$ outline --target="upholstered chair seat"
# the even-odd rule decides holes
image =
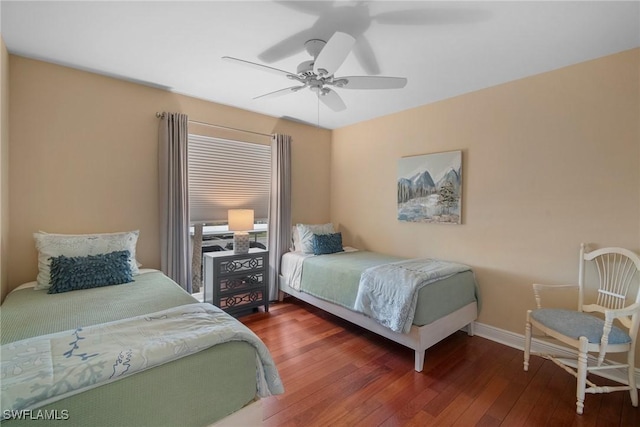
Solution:
[[[531,317],[541,324],[563,335],[577,340],[582,336],[586,337],[590,343],[600,343],[602,338],[604,326],[604,321],[596,316],[582,312],[563,309],[538,309],[531,312]],[[628,333],[616,326],[613,326],[608,339],[609,344],[621,344],[630,343],[632,340]]]

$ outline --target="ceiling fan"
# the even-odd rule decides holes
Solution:
[[[250,66],[262,70],[282,75],[291,80],[296,81],[297,85],[274,91],[258,96],[253,99],[278,97],[307,88],[316,93],[320,101],[335,112],[346,109],[345,103],[334,89],[394,89],[403,88],[407,83],[407,79],[402,77],[370,76],[353,76],[337,77],[333,75],[348,56],[355,42],[355,38],[348,34],[341,32],[336,32],[327,42],[317,39],[308,40],[305,44],[305,49],[314,58],[299,64],[295,73],[256,63],[227,56],[222,59]]]

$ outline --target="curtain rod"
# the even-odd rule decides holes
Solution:
[[[263,136],[271,138],[274,135],[268,134],[252,131],[225,126],[221,125],[213,124],[192,120],[188,120],[189,123],[191,123],[205,126],[223,129],[236,131],[241,132]],[[156,112],[156,118],[164,118],[164,113]]]

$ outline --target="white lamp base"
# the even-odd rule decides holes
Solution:
[[[234,243],[234,254],[246,254],[249,252],[250,244],[250,237],[248,232],[235,232],[233,241]]]

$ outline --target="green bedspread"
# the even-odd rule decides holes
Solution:
[[[134,282],[125,284],[56,294],[47,294],[47,290],[34,290],[30,288],[15,291],[9,294],[0,308],[1,344],[36,336],[92,325],[154,312],[181,305],[199,302],[160,272],[150,272],[134,276]]]
[[[356,300],[361,273],[368,268],[388,263],[400,261],[406,259],[367,251],[356,251],[311,257],[304,259],[301,281],[301,291],[352,310]],[[426,325],[476,300],[476,285],[473,273],[469,270],[430,284],[420,289],[413,324],[419,326]]]
[[[365,269],[379,265],[403,260],[402,258],[365,251],[356,251],[331,254],[306,258],[304,261],[301,282],[301,290],[324,300],[352,309],[355,303],[360,276]]]

